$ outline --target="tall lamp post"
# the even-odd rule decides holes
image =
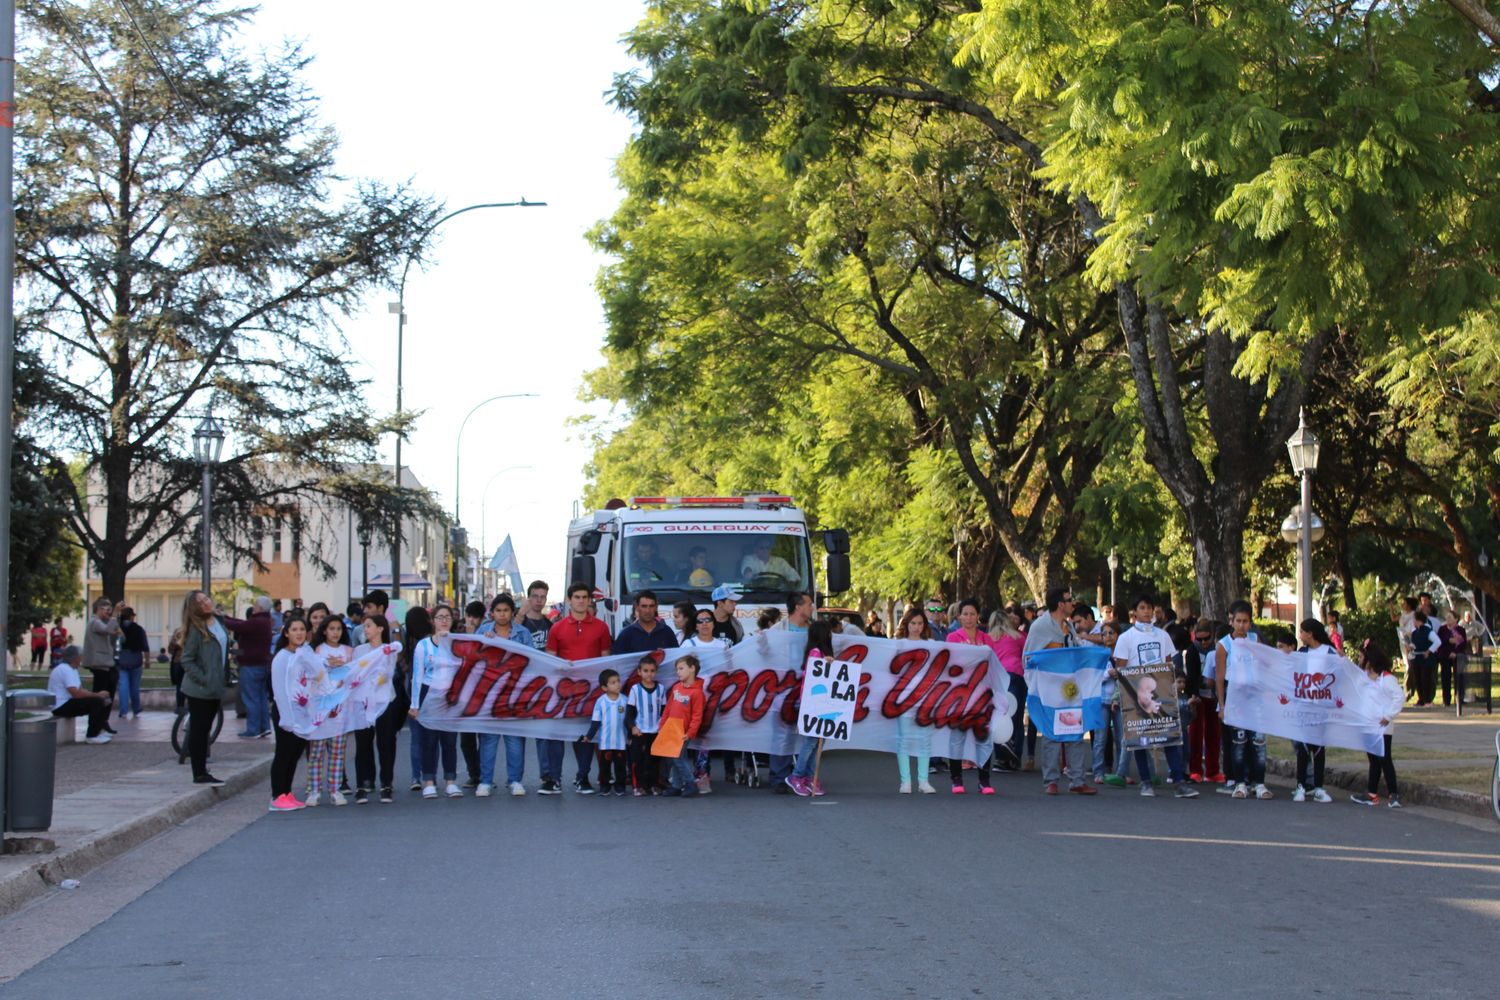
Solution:
[[[1107,563],[1110,573],[1110,604],[1118,616],[1118,608],[1116,596],[1116,575],[1120,564],[1116,550],[1112,547],[1107,557]]]
[[[1322,526],[1313,524],[1312,505],[1312,476],[1316,469],[1319,455],[1319,441],[1305,425],[1305,412],[1299,411],[1299,425],[1287,443],[1291,463],[1294,473],[1301,478],[1301,499],[1298,515],[1298,623],[1312,617],[1311,596],[1311,548],[1314,533]],[[1285,536],[1286,528],[1285,523],[1282,530]]]
[[[361,514],[358,522],[357,535],[361,546],[362,562],[362,583],[360,591],[361,601],[369,591],[369,574],[368,553],[372,538],[372,526],[366,516]]]
[[[404,327],[407,316],[404,310],[404,291],[410,268],[428,237],[445,222],[465,213],[483,209],[518,207],[545,207],[547,203],[527,201],[524,197],[515,202],[473,204],[448,213],[437,219],[419,235],[407,259],[398,288],[398,301],[389,304],[389,311],[398,316],[396,413],[402,413],[403,386]],[[391,583],[390,597],[394,600],[400,597],[401,577],[400,573],[402,528],[400,516],[398,514],[392,538]],[[398,492],[402,487],[402,469],[401,452],[403,435],[398,430],[396,438],[394,479]]]
[[[220,462],[225,436],[221,422],[208,411],[193,432],[193,445],[194,455],[202,469],[201,494],[202,525],[201,529],[202,591],[211,596],[212,555],[211,550],[211,482],[212,468]]]
[[[1487,592],[1480,588],[1481,604],[1481,623],[1487,635],[1491,631],[1487,611]],[[1481,571],[1487,571],[1490,564],[1490,558],[1487,552],[1482,548],[1477,558]]]
[[[462,452],[461,447],[462,435],[470,418],[480,409],[492,402],[509,399],[524,398],[535,398],[537,394],[533,393],[513,393],[494,396],[484,400],[474,406],[465,416],[461,422],[455,444],[455,485],[454,522],[455,526],[461,523],[460,503],[461,473],[461,460]]]

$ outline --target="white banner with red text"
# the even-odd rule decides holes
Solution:
[[[1227,726],[1281,737],[1318,746],[1334,746],[1380,754],[1383,750],[1376,686],[1359,667],[1339,656],[1303,653],[1285,653],[1251,639],[1230,640],[1224,721]]]
[[[991,754],[990,718],[999,692],[1006,692],[1007,677],[989,647],[836,635],[833,648],[838,660],[859,665],[858,693],[849,740],[839,748],[928,754],[980,763]],[[628,687],[634,683],[641,654],[626,654],[573,662],[488,636],[452,635],[441,640],[436,675],[418,719],[422,725],[436,730],[511,735],[570,741],[584,734],[600,692],[599,675],[606,667],[618,671]],[[704,734],[691,743],[699,748],[791,755],[796,749],[805,635],[780,629],[753,634],[734,647],[662,650],[658,682],[668,687],[676,680],[675,660],[690,652],[701,660],[706,700]]]

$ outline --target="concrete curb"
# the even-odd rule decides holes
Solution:
[[[1492,807],[1489,798],[1482,794],[1457,790],[1410,780],[1397,771],[1403,804],[1426,806],[1486,818],[1493,818]],[[1325,784],[1354,792],[1364,790],[1368,777],[1367,771],[1327,766],[1325,770]],[[1295,773],[1295,760],[1282,758],[1268,758],[1267,770],[1292,780]]]
[[[0,884],[0,916],[7,916],[33,900],[53,891],[63,879],[76,878],[194,816],[237,794],[265,784],[269,779],[271,759],[268,755],[227,774],[222,788],[193,786],[160,806],[136,818],[86,834],[77,841],[51,854],[38,856],[32,864],[13,873]]]

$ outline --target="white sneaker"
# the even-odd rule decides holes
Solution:
[[[1319,803],[1329,803],[1334,802],[1332,798],[1321,786],[1313,790],[1313,800]]]
[[[331,803],[335,806],[346,806],[348,803],[346,797],[339,791],[334,791],[331,796]]]
[[[1257,799],[1262,800],[1268,800],[1274,798],[1274,793],[1263,783],[1255,786],[1254,792]]]
[[[1306,794],[1305,790],[1302,786],[1298,785],[1295,789],[1292,796],[1292,801],[1295,803],[1303,803],[1306,799]]]
[[[1242,783],[1237,783],[1232,792],[1232,797],[1238,799],[1246,799],[1249,794],[1249,790],[1246,784]]]
[[[912,783],[910,780],[906,780],[899,783],[898,790],[898,794],[912,794]]]
[[[88,744],[100,745],[110,743],[113,738],[107,733],[101,733],[96,736],[86,738],[84,742]]]
[[[458,798],[463,797],[463,793],[460,787],[455,782],[447,782],[445,789],[445,795],[449,798]]]
[[[423,799],[435,799],[439,796],[435,785],[429,784],[423,784],[421,794]]]
[[[512,782],[509,786],[509,791],[512,796],[516,797],[525,796],[526,792],[524,785],[520,782]]]
[[[305,797],[304,806],[311,808],[319,806],[320,802],[320,794],[316,792],[312,792]]]
[[[936,794],[936,789],[928,781],[924,780],[919,783],[918,788],[922,794]]]
[[[1140,794],[1144,797],[1154,797],[1155,795],[1154,788],[1150,781],[1146,781],[1141,784],[1141,789]]]
[[[477,787],[475,793],[476,797],[490,797],[491,795],[493,786],[488,783],[480,783]]]

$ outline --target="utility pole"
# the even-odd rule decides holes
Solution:
[[[13,182],[15,51],[15,6],[13,0],[0,0],[0,409],[7,417],[0,431],[0,637],[8,632],[9,604],[11,481],[14,424],[13,415],[14,328],[13,304],[15,241]],[[6,796],[5,779],[7,767],[7,718],[6,670],[0,670],[0,813]]]

